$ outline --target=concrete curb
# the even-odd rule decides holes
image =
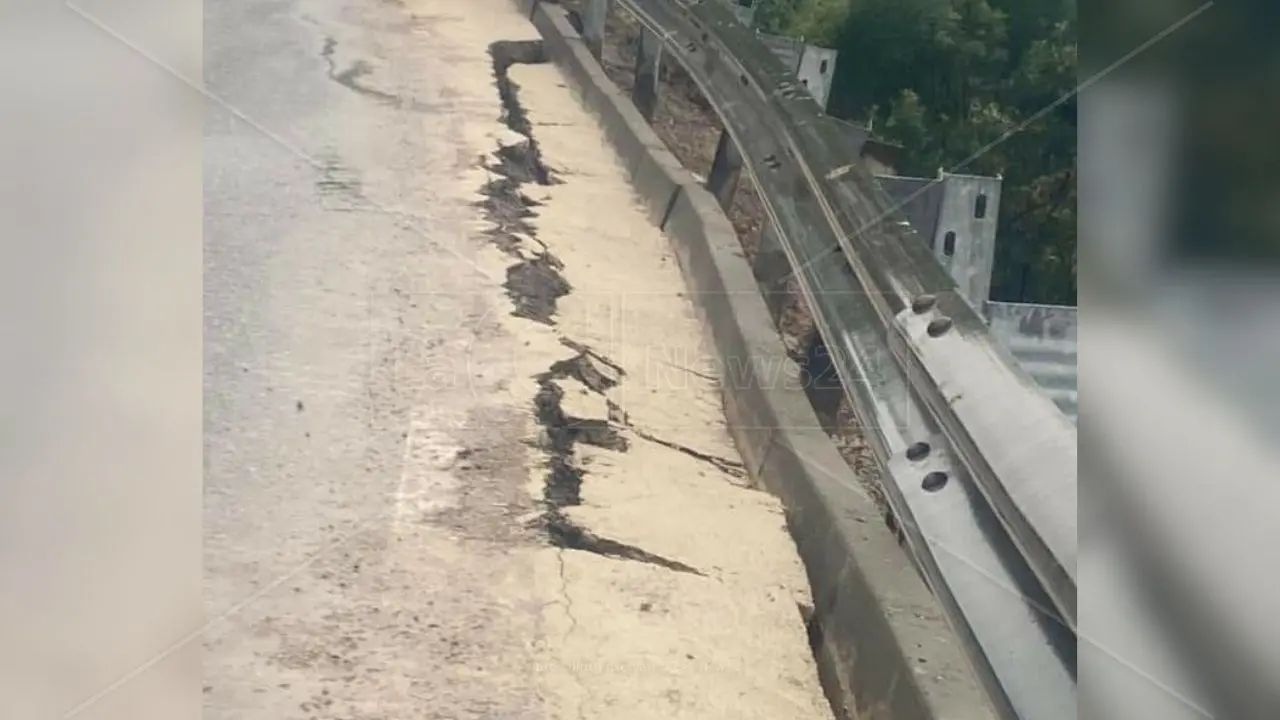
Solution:
[[[540,31],[548,56],[570,77],[581,100],[600,120],[650,218],[669,237],[721,362],[723,402],[731,434],[755,481],[783,500],[791,533],[807,570],[815,604],[810,631],[824,686],[839,716],[864,720],[989,720],[992,712],[938,606],[872,502],[819,423],[798,381],[799,370],[788,358],[732,226],[713,197],[679,163],[629,100],[610,80],[571,25],[563,8],[536,0],[512,0]]]

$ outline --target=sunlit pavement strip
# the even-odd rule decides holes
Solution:
[[[596,534],[696,568],[703,576],[578,551],[548,549],[538,557],[539,594],[558,594],[560,603],[547,609],[538,665],[563,717],[829,717],[796,603],[808,601],[804,577],[777,501],[766,494],[741,487],[744,480],[705,461],[640,437],[639,433],[734,462],[738,459],[724,426],[716,388],[710,380],[663,365],[664,359],[694,365],[707,351],[673,253],[636,204],[622,169],[592,117],[573,98],[560,71],[553,65],[516,65],[510,70],[546,164],[557,171],[564,184],[526,188],[539,205],[535,221],[538,237],[563,262],[572,293],[560,299],[555,330],[512,318],[513,332],[538,337],[537,349],[526,357],[529,375],[573,354],[557,342],[557,334],[595,349],[628,371],[621,384],[605,395],[627,413],[629,449],[621,452],[578,444],[578,464],[585,467],[581,505],[565,509],[568,517]],[[578,417],[606,419],[607,403],[570,380],[563,383],[565,411]],[[531,487],[540,492],[543,470],[532,472]]]
[[[216,107],[207,128],[206,373],[205,595],[212,626],[203,632],[206,717],[215,720],[405,718],[826,717],[797,604],[805,600],[803,577],[775,501],[739,485],[714,386],[704,378],[644,362],[647,351],[687,367],[696,367],[700,333],[665,241],[644,221],[599,131],[551,66],[513,68],[546,156],[565,184],[525,189],[539,196],[535,232],[561,259],[573,292],[559,299],[554,326],[516,317],[502,283],[515,259],[490,243],[479,189],[495,174],[481,165],[513,132],[500,121],[490,43],[538,37],[508,0],[410,0],[402,4],[343,1],[306,8],[217,6],[206,17],[208,83],[247,116],[325,162],[319,170]],[[573,355],[562,339],[591,345],[630,370],[622,384],[599,396],[562,377],[563,409],[589,419],[605,417],[611,401],[627,412],[626,453],[578,444],[571,459],[586,471],[579,505],[562,508],[564,518],[615,556],[552,546],[541,503],[549,454],[535,443],[542,427],[534,411],[540,373]],[[395,213],[367,211],[353,192]]]

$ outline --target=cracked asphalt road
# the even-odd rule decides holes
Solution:
[[[495,246],[480,200],[498,146],[522,139],[503,123],[489,45],[537,36],[508,0],[272,0],[206,4],[205,32],[206,116],[205,145],[205,596],[210,625],[205,635],[205,717],[220,719],[828,717],[796,605],[807,601],[804,578],[775,500],[742,486],[711,379],[667,367],[706,359],[701,334],[672,255],[636,205],[599,130],[551,65],[513,66],[531,128],[562,184],[525,187],[536,203],[532,233],[505,251]],[[535,412],[540,378],[576,348],[593,347],[627,372],[619,383],[600,391],[557,376],[561,411],[628,438],[625,451],[576,442],[563,457],[580,479],[577,501],[556,510],[590,542],[575,548],[548,531],[547,477],[555,459]],[[539,249],[556,254],[567,290],[544,323],[516,315],[504,286],[516,254]]]

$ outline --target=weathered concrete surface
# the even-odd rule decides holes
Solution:
[[[543,717],[529,646],[538,633],[539,598],[533,591],[535,541],[518,520],[534,506],[523,487],[526,471],[527,397],[504,391],[507,369],[485,359],[510,355],[519,345],[493,319],[507,313],[498,278],[472,264],[483,248],[473,194],[485,177],[477,162],[502,129],[486,45],[496,39],[529,36],[528,24],[504,2],[478,0],[401,3],[212,3],[206,6],[206,83],[243,118],[211,102],[206,127],[206,408],[205,573],[210,627],[206,637],[206,718]]]
[[[540,556],[540,581],[562,601],[547,608],[544,652],[564,665],[565,691],[556,691],[556,710],[569,717],[829,718],[798,606],[809,602],[804,572],[787,532],[780,504],[771,496],[744,488],[747,479],[725,426],[716,382],[705,374],[713,360],[671,248],[635,198],[622,166],[593,117],[576,102],[566,102],[565,78],[554,65],[511,68],[543,155],[566,181],[538,194],[538,236],[564,263],[573,292],[561,300],[557,329],[542,329],[543,367],[567,355],[561,338],[593,348],[625,371],[620,383],[603,394],[583,393],[577,385],[565,387],[574,417],[607,420],[611,403],[615,422],[631,442],[625,451],[582,446],[578,458],[586,469],[581,505],[565,509],[570,518],[597,534],[688,565],[701,573],[677,572],[648,563],[620,562],[581,552],[547,550]],[[520,363],[536,371],[540,353],[530,352]]]
[[[206,5],[206,82],[212,94],[206,127],[205,452],[206,718],[370,718],[826,717],[797,604],[806,601],[804,577],[775,500],[741,486],[711,381],[650,363],[649,355],[696,354],[700,334],[670,252],[637,205],[600,132],[551,66],[516,67],[533,134],[562,185],[521,185],[541,205],[513,246],[500,243],[480,190],[502,175],[494,155],[522,142],[503,121],[489,44],[537,36],[508,0],[414,0],[381,3],[328,1]],[[578,442],[561,455],[583,472],[578,504],[552,502],[546,490],[552,461],[538,375],[576,353],[563,340],[591,345],[627,370],[626,380],[600,395],[560,377],[560,410],[627,438],[626,452]],[[514,253],[531,262],[548,250],[572,292],[524,317],[512,317],[513,303],[548,274],[512,275]],[[552,526],[552,506],[566,522]]]
[[[811,642],[819,657],[823,685],[841,717],[893,720],[945,718],[989,719],[993,713],[934,597],[923,584],[873,502],[822,429],[804,393],[795,384],[799,370],[789,361],[734,231],[713,198],[681,168],[641,116],[590,55],[560,8],[543,4],[534,11],[534,22],[545,37],[547,55],[565,70],[580,98],[596,115],[622,164],[631,171],[637,197],[651,216],[662,215],[664,232],[683,272],[708,336],[730,431],[752,477],[784,500],[787,522],[804,561],[816,606],[809,624]]]

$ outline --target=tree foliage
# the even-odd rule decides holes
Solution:
[[[1076,302],[1076,105],[1072,92],[1077,79],[1075,0],[757,0],[757,24],[766,32],[781,32],[841,51],[828,107],[833,115],[870,124],[877,135],[905,147],[905,173],[933,177],[940,167],[949,171],[1004,176],[993,296],[999,299],[1071,304]]]

